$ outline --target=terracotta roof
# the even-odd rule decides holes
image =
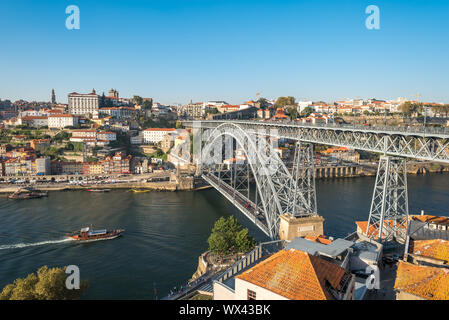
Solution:
[[[292,249],[290,250],[282,250],[255,266],[239,275],[235,278],[243,280],[264,288],[292,300],[333,300],[334,298],[327,287],[328,285],[337,290],[341,290],[341,281],[351,276],[344,269],[332,263],[302,251]]]
[[[74,116],[70,114],[52,114],[48,116],[52,118],[68,117],[73,118]]]
[[[366,235],[367,225],[368,227],[368,221],[355,221],[356,225],[361,229],[362,233]],[[377,227],[372,224],[371,224],[368,232],[368,236],[370,236],[375,232],[377,232],[376,228]],[[391,226],[393,226],[393,220],[387,220],[384,222],[388,224]],[[406,222],[400,226],[402,229],[406,230],[407,226],[407,222]],[[379,238],[378,237],[377,234],[374,238],[375,239]]]
[[[145,131],[176,131],[176,129],[172,128],[149,128],[147,129],[143,130]]]
[[[422,222],[433,223],[443,225],[449,225],[449,218],[447,217],[442,216],[424,215],[413,215],[410,217],[414,220],[417,220]]]
[[[433,267],[416,265],[406,262],[400,261],[398,265],[397,274],[394,288],[428,300],[449,300],[449,270],[445,268],[437,268]]]
[[[449,262],[449,241],[438,239],[434,239],[430,240],[415,240],[411,241],[410,246],[409,252],[417,255],[427,257],[444,261],[447,265]]]

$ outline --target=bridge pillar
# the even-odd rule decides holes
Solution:
[[[279,235],[280,240],[292,240],[297,237],[304,237],[308,235],[317,236],[325,234],[323,229],[324,222],[324,218],[320,216],[316,215],[305,217],[293,217],[289,215],[285,214],[280,216]]]
[[[367,228],[365,232],[368,237],[376,241],[383,243],[395,240],[400,243],[404,243],[406,236],[406,226],[408,219],[408,200],[407,179],[406,160],[401,158],[395,158],[387,156],[382,156],[380,160],[376,179]]]

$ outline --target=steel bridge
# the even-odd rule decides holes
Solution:
[[[325,125],[317,125],[288,122],[218,120],[214,121],[183,121],[184,126],[194,129],[194,161],[197,166],[197,173],[229,200],[267,235],[273,239],[278,237],[280,216],[285,214],[295,217],[313,216],[317,214],[313,144],[320,144],[344,147],[383,154],[380,161],[374,190],[366,235],[379,242],[385,242],[394,239],[403,241],[405,222],[408,218],[408,200],[406,170],[406,158],[449,163],[449,131],[439,128],[415,128],[373,127],[329,124]],[[296,141],[294,156],[289,167],[280,159],[273,143],[280,139]]]

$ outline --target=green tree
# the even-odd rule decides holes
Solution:
[[[313,113],[314,110],[310,107],[306,107],[306,109],[305,107],[301,113],[303,116],[307,117],[312,113]]]
[[[143,100],[142,97],[135,95],[133,98],[133,102],[137,105],[141,105],[143,104]]]
[[[57,142],[61,142],[65,140],[66,141],[70,139],[71,135],[71,134],[65,131],[62,131],[60,132],[54,136],[53,140]]]
[[[66,267],[62,268],[48,268],[47,266],[43,266],[35,273],[30,274],[25,278],[16,279],[12,284],[5,286],[0,294],[0,300],[73,300],[80,299],[87,290],[88,289],[88,285],[87,281],[82,281],[79,290],[70,290],[66,288],[66,284],[67,274],[65,273]]]
[[[297,118],[299,115],[298,111],[296,106],[289,106],[291,107],[287,107],[287,111],[290,116],[293,120]]]
[[[153,103],[152,102],[151,100],[145,100],[143,103],[143,108],[146,109],[151,110],[152,108]]]
[[[266,100],[268,99],[263,98],[259,98],[259,100],[257,101],[260,105],[260,108],[267,108],[269,105],[268,101]]]
[[[297,106],[297,104],[294,97],[289,96],[287,97],[279,97],[276,101],[275,105],[278,109],[278,107],[293,106]]]
[[[213,252],[217,252],[224,255],[237,253],[240,252],[247,252],[255,247],[255,239],[249,235],[248,229],[244,229],[232,215],[227,219],[223,217],[217,220],[208,239],[209,251]]]

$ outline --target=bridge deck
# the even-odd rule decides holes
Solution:
[[[258,210],[256,204],[236,190],[232,189],[229,185],[215,177],[211,175],[202,174],[202,178],[212,186],[218,191],[226,198],[248,218],[252,222],[263,232],[268,236],[270,235],[268,228],[266,224],[266,220],[261,214],[257,214]]]

